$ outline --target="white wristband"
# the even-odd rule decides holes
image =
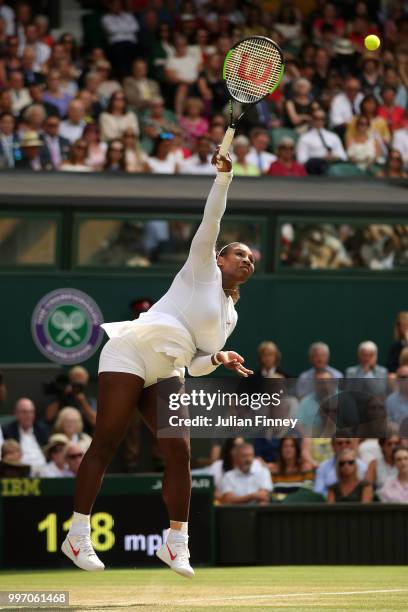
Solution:
[[[217,358],[217,353],[216,353],[214,354],[213,355],[215,364],[217,365],[221,365],[222,361],[219,361]]]

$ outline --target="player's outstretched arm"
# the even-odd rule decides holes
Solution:
[[[211,355],[198,351],[192,360],[188,368],[189,374],[194,377],[207,375],[216,369],[220,365],[234,371],[241,376],[246,377],[254,373],[253,371],[244,367],[244,358],[234,351],[221,351]]]
[[[217,152],[212,159],[212,163],[217,166],[217,174],[206,202],[202,221],[191,243],[189,258],[195,268],[200,268],[211,262],[215,262],[214,255],[215,247],[219,232],[221,220],[226,208],[227,195],[228,189],[232,179],[232,163],[229,157],[219,158]]]

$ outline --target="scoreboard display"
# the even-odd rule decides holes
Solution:
[[[66,567],[72,565],[60,551],[60,547],[70,526],[72,514],[74,479],[39,479],[5,478],[0,480],[0,568],[7,569]],[[127,476],[106,476],[91,515],[91,535],[95,550],[107,567],[161,566],[162,562],[155,556],[156,549],[162,544],[168,524],[167,512],[161,497],[161,476]],[[214,517],[212,477],[193,478],[192,497],[189,523],[190,537],[190,551],[196,565],[210,565],[214,563],[213,533]]]

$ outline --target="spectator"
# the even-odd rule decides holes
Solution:
[[[288,437],[279,439],[279,445],[277,462],[270,464],[274,490],[274,498],[280,501],[285,498],[288,494],[293,493],[301,488],[310,485],[314,479],[314,475],[312,466],[302,458],[301,447],[301,442],[298,438]]]
[[[274,28],[283,38],[282,44],[284,49],[289,51],[297,51],[302,43],[302,29],[301,14],[292,6],[286,3],[282,2],[278,11],[275,17]]]
[[[2,89],[4,90],[0,90],[0,114],[6,113],[10,113],[14,115],[13,111],[12,110],[12,100],[11,93],[9,89]]]
[[[375,176],[382,178],[389,178],[404,179],[408,178],[408,173],[404,171],[403,166],[404,166],[402,156],[398,150],[394,149],[390,149],[389,152],[384,169],[379,171]]]
[[[391,137],[387,122],[383,117],[378,116],[378,112],[379,104],[376,98],[371,94],[367,94],[362,100],[360,107],[360,111],[361,115],[353,117],[347,127],[345,138],[347,147],[351,143],[357,134],[357,121],[363,117],[367,119],[369,123],[369,133],[374,137],[380,140],[380,143],[384,146],[389,144]]]
[[[353,442],[352,438],[341,438],[332,437],[332,446],[333,456],[320,464],[317,470],[314,488],[314,491],[323,495],[327,496],[329,487],[337,482],[337,473],[336,469],[337,465],[337,461],[341,451],[346,449],[353,450]],[[357,457],[355,460],[357,464],[358,476],[359,480],[365,477],[367,470],[367,465]]]
[[[171,92],[174,96],[173,102],[176,116],[181,117],[183,108],[191,86],[196,82],[199,74],[200,64],[197,58],[189,54],[188,50],[186,37],[178,33],[174,40],[175,52],[174,56],[167,59],[165,66],[165,76]]]
[[[257,354],[260,367],[259,371],[254,375],[259,378],[275,378],[276,373],[286,378],[291,376],[289,374],[280,368],[280,364],[282,355],[277,344],[271,341],[263,341],[258,345]]]
[[[107,147],[107,143],[101,142],[100,135],[100,129],[98,123],[90,123],[85,126],[82,139],[86,142],[88,154],[85,163],[91,170],[96,171],[102,170],[105,160]]]
[[[6,30],[7,36],[13,35],[14,31],[15,21],[15,17],[13,9],[5,3],[5,0],[0,0],[0,15],[4,20],[6,24]]]
[[[335,5],[332,3],[328,3],[323,5],[323,11],[322,15],[316,18],[313,23],[313,36],[315,41],[318,42],[322,40],[322,30],[325,25],[329,25],[332,27],[336,37],[341,37],[344,33],[345,27],[345,23],[343,19],[337,15],[337,11]]]
[[[271,164],[277,160],[277,156],[267,151],[270,144],[270,138],[267,130],[260,128],[253,128],[250,133],[250,139],[251,147],[247,156],[247,161],[251,164],[259,168],[261,174],[267,173]]]
[[[204,106],[200,98],[188,98],[185,105],[185,114],[179,119],[180,126],[184,132],[184,137],[187,144],[192,148],[196,142],[197,138],[202,136],[208,132],[209,124],[207,118],[203,116]]]
[[[45,169],[41,160],[40,153],[43,143],[37,132],[30,131],[26,131],[22,139],[20,144],[22,155],[21,159],[16,160],[15,164],[15,168],[34,171],[39,171]]]
[[[60,170],[66,172],[90,172],[91,168],[87,166],[86,161],[88,157],[88,145],[84,139],[80,138],[72,144],[70,150],[69,154],[68,159],[61,163]]]
[[[132,129],[136,135],[139,135],[139,128],[138,121],[134,113],[126,110],[126,101],[125,96],[122,90],[112,93],[109,104],[105,112],[102,113],[100,117],[100,124],[102,139],[106,141],[114,139],[120,139],[126,129]]]
[[[111,63],[105,59],[101,59],[96,62],[95,68],[97,77],[94,72],[93,75],[87,83],[87,88],[93,90],[97,82],[99,83],[96,89],[96,93],[100,102],[104,108],[109,104],[109,101],[114,93],[122,90],[120,83],[115,79],[112,78],[111,71]]]
[[[32,21],[32,7],[30,3],[23,1],[19,1],[16,6],[15,17],[15,26],[14,30],[21,45],[25,43],[25,34],[26,28]]]
[[[378,86],[381,78],[381,66],[380,57],[370,52],[363,55],[361,62],[361,71],[360,80],[364,94],[373,94]]]
[[[400,107],[406,109],[408,102],[408,94],[406,84],[405,86],[402,82],[398,71],[395,67],[389,66],[384,69],[382,86],[390,86],[396,89],[395,104]],[[381,89],[379,86],[374,93],[377,97],[377,98],[381,100]]]
[[[46,118],[46,114],[44,109],[42,105],[36,104],[31,104],[24,112],[20,126],[20,134],[26,130],[31,131],[42,132],[44,122]]]
[[[19,55],[21,56],[27,46],[31,47],[33,49],[35,56],[33,66],[34,72],[45,72],[45,67],[51,55],[51,50],[49,46],[39,40],[39,33],[37,25],[34,23],[28,23],[25,28],[25,40],[23,44],[20,44],[19,51]]]
[[[375,489],[380,489],[384,484],[388,478],[393,478],[397,476],[397,470],[394,463],[394,459],[393,455],[394,449],[400,445],[400,439],[398,435],[394,434],[387,437],[379,438],[379,443],[381,450],[381,457],[373,460],[368,465],[368,469],[366,475],[366,480],[372,483]]]
[[[81,64],[79,57],[79,51],[77,43],[73,35],[69,32],[63,32],[60,37],[58,42],[62,47],[64,55],[76,68],[79,68]]]
[[[11,438],[20,443],[22,452],[22,462],[31,466],[32,475],[35,475],[39,467],[45,465],[45,459],[41,449],[47,442],[48,438],[48,432],[46,426],[36,420],[35,405],[29,398],[21,398],[16,402],[14,412],[15,416],[15,420],[3,427],[3,436],[5,440]]]
[[[314,387],[311,392],[302,397],[297,414],[300,430],[305,436],[312,435],[314,427],[321,428],[322,424],[319,412],[321,404],[332,397],[336,395],[338,387],[335,379],[331,373],[327,371],[315,371],[314,380]]]
[[[308,174],[326,174],[329,163],[340,160],[344,162],[347,158],[343,145],[338,135],[324,128],[325,124],[326,114],[322,109],[317,109],[312,112],[312,122],[311,129],[300,136],[297,145],[297,160],[306,167]]]
[[[382,488],[379,490],[378,495],[382,502],[391,503],[408,503],[408,448],[400,447],[394,448],[393,457],[395,465],[398,472],[397,477],[387,479]]]
[[[50,33],[49,28],[49,20],[47,16],[43,14],[39,14],[34,18],[34,22],[37,27],[38,40],[46,45],[51,48],[56,44],[54,39]]]
[[[312,365],[312,368],[300,374],[297,384],[297,395],[300,397],[313,392],[314,388],[314,380],[317,372],[329,372],[334,378],[339,379],[343,378],[342,373],[329,365],[330,351],[328,345],[322,342],[315,342],[309,348],[309,359]]]
[[[174,139],[174,134],[170,133],[162,132],[155,140],[152,153],[147,162],[151,172],[161,174],[174,174],[178,172],[178,165],[175,157],[172,153],[171,141]]]
[[[269,496],[273,488],[272,480],[268,469],[264,468],[258,469],[254,468],[254,451],[252,445],[244,443],[237,448],[235,455],[235,468],[227,471],[222,479],[220,487],[221,503],[230,504],[242,504],[251,503],[267,504],[269,501]]]
[[[247,156],[249,153],[249,139],[245,136],[242,135],[235,138],[233,144],[234,160],[232,165],[233,171],[236,176],[260,176],[260,171],[256,165],[248,163]]]
[[[13,113],[5,112],[0,115],[0,168],[13,168],[15,165],[16,152],[17,154],[19,146],[19,141],[18,137],[15,133],[15,120],[12,114]]]
[[[330,125],[342,138],[347,127],[354,115],[358,115],[360,111],[360,105],[364,96],[360,89],[361,89],[360,83],[355,77],[348,77],[344,83],[344,91],[335,95],[331,103],[330,110]]]
[[[42,97],[43,101],[53,105],[57,108],[61,118],[65,117],[67,113],[68,107],[73,97],[62,91],[59,71],[54,69],[49,71],[47,78],[47,87]]]
[[[277,160],[271,164],[267,173],[269,176],[292,177],[301,177],[306,176],[306,171],[303,165],[296,161],[295,156],[295,141],[290,137],[283,137],[279,143],[277,153]]]
[[[408,417],[408,366],[400,366],[397,371],[397,389],[387,397],[386,402],[387,415],[389,420],[395,424],[400,425],[404,418]]]
[[[149,73],[163,86],[165,82],[165,72],[167,61],[176,54],[172,42],[172,31],[170,25],[167,23],[160,23],[158,27],[156,37],[152,37],[150,41],[149,56]]]
[[[358,474],[357,458],[355,451],[349,448],[340,451],[336,459],[336,467],[337,481],[328,487],[327,501],[331,504],[341,502],[353,502],[370,503],[373,499],[373,494],[372,485],[366,480],[361,480]]]
[[[125,148],[122,140],[118,139],[114,139],[109,142],[106,154],[106,158],[104,166],[104,171],[115,172],[126,172],[126,165]]]
[[[81,413],[84,419],[86,431],[92,432],[96,419],[96,400],[91,395],[88,388],[89,380],[89,373],[83,366],[74,366],[69,371],[68,375],[64,374],[60,374],[52,383],[46,386],[46,392],[54,397],[53,401],[45,407],[46,421],[50,424],[54,423],[60,410],[67,406],[72,406],[78,409]]]
[[[407,117],[405,109],[397,105],[395,101],[396,95],[396,88],[390,85],[386,85],[381,88],[382,105],[379,106],[378,112],[379,116],[385,119],[391,132],[403,128],[407,120]]]
[[[80,100],[72,100],[68,107],[67,118],[61,122],[59,132],[60,136],[68,140],[70,144],[72,144],[82,137],[85,126],[84,115],[84,106]]]
[[[69,439],[63,434],[56,433],[50,436],[48,443],[43,450],[47,460],[47,464],[39,470],[39,477],[44,478],[67,477],[71,475],[70,471],[67,469],[66,465],[65,454],[67,446],[69,443]]]
[[[305,132],[308,128],[312,119],[311,115],[312,111],[311,84],[306,78],[298,78],[293,85],[293,96],[287,100],[285,108],[286,118],[286,125],[291,128],[295,129],[299,133]]]
[[[150,104],[149,109],[143,120],[143,135],[149,139],[154,140],[163,132],[169,133],[174,131],[176,124],[174,114],[166,109],[165,108],[163,98],[159,97],[157,98],[153,98]]]
[[[84,454],[91,443],[91,437],[83,431],[83,420],[80,412],[75,408],[67,406],[60,411],[55,422],[54,428],[56,433],[64,434],[72,442],[78,444]]]
[[[58,134],[60,127],[60,119],[56,116],[49,116],[44,123],[44,130],[42,135],[43,145],[40,154],[42,161],[43,168],[50,168],[54,170],[58,170],[63,162],[67,159],[69,153],[70,145],[69,140],[59,135]]]
[[[388,354],[386,366],[391,373],[395,373],[399,366],[399,359],[401,352],[408,344],[408,311],[402,311],[397,314],[394,326],[394,336],[395,342],[390,347]]]
[[[151,171],[148,164],[148,155],[141,149],[139,141],[135,133],[131,130],[127,129],[124,133],[123,138],[123,142],[125,149],[125,164],[127,172],[138,173],[147,173]]]
[[[206,175],[214,175],[216,171],[214,166],[211,164],[212,154],[212,145],[210,139],[205,134],[197,139],[195,149],[196,152],[190,157],[182,162],[180,172],[183,174]]]
[[[197,85],[198,91],[204,104],[205,112],[208,116],[223,110],[228,101],[228,96],[223,79],[221,77],[223,61],[221,54],[217,53],[213,53],[209,58],[198,78]]]
[[[392,145],[392,149],[398,151],[402,157],[404,166],[408,168],[408,126],[402,128],[395,131],[393,135]]]
[[[74,442],[70,442],[67,446],[65,452],[65,459],[67,464],[68,470],[68,476],[75,477],[77,473],[85,452],[80,444]]]
[[[12,100],[12,110],[14,115],[18,116],[24,107],[31,103],[31,98],[28,89],[24,85],[24,76],[22,72],[17,70],[13,70],[10,74],[9,79],[9,87]]]
[[[147,62],[142,58],[137,58],[132,65],[132,74],[124,79],[123,84],[124,93],[128,103],[135,111],[143,111],[148,107],[152,99],[160,95],[160,88],[157,82],[151,79],[147,78]]]
[[[30,477],[31,466],[22,462],[22,452],[21,445],[14,438],[10,438],[1,444],[1,450],[0,457],[1,455],[0,468],[0,478]]]
[[[370,381],[368,388],[373,392],[385,395],[387,391],[387,384],[388,372],[385,367],[378,365],[377,361],[378,355],[378,347],[373,341],[365,341],[360,343],[357,349],[357,353],[358,365],[347,367],[345,374],[346,379],[366,379]]]
[[[30,96],[32,100],[32,104],[37,104],[42,106],[47,116],[60,116],[58,108],[53,104],[44,100],[45,91],[44,86],[40,79],[34,82],[29,84],[29,90]],[[22,110],[25,112],[31,106],[29,106]]]
[[[78,84],[76,80],[77,72],[75,68],[68,58],[62,58],[59,63],[58,69],[60,73],[61,85],[61,91],[67,94],[73,99],[78,93]]]
[[[109,46],[109,54],[116,73],[119,78],[123,77],[129,74],[131,64],[138,52],[138,33],[140,29],[138,22],[132,14],[124,10],[124,2],[121,0],[111,0],[109,4],[110,11],[102,18],[102,25],[107,35]]]

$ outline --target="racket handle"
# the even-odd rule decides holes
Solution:
[[[225,157],[229,151],[231,145],[234,137],[235,132],[234,128],[229,127],[226,132],[225,134],[219,150],[219,155]]]

